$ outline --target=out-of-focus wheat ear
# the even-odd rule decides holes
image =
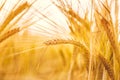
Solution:
[[[10,12],[5,20],[0,27],[0,32],[2,32],[9,23],[18,15],[30,6],[26,1],[25,3],[24,3],[21,5],[16,9]]]
[[[101,14],[102,20],[101,18],[101,23],[103,27],[106,32],[108,38],[113,49],[115,56],[118,61],[119,63],[120,61],[120,56],[119,52],[120,54],[119,48],[118,41],[113,27],[112,24],[110,24]]]
[[[83,49],[84,51],[89,52],[89,50],[86,46],[81,43],[77,41],[68,39],[69,40],[59,39],[53,39],[51,40],[46,41],[42,44],[48,45],[47,46],[51,45],[64,44],[71,44],[79,47]]]
[[[82,26],[83,26],[88,30],[90,30],[90,24],[87,20],[86,18],[86,20],[80,17],[78,13],[77,12],[73,10],[71,5],[66,5],[64,4],[69,4],[67,2],[63,4],[65,5],[63,6],[61,1],[57,1],[62,4],[59,4],[59,5],[53,2],[53,4],[57,7],[59,7],[57,8],[61,10],[61,11],[68,19],[69,21],[69,17],[71,17],[75,20],[76,20],[82,24]],[[64,7],[61,7],[62,6]]]
[[[113,68],[110,62],[106,59],[100,54],[98,54],[98,56],[104,66],[107,71],[109,76],[111,79],[111,80],[115,80],[115,77]]]
[[[90,31],[90,25],[85,21],[87,20],[82,19],[76,12],[71,9],[68,9],[70,10],[66,12],[73,17],[78,21],[84,26],[85,26],[86,29]]]
[[[13,29],[7,32],[1,36],[0,37],[0,43],[1,43],[8,38],[17,33],[20,31],[20,28],[16,28],[14,29]]]

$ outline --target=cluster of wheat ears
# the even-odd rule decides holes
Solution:
[[[119,39],[118,41],[119,35],[119,18],[118,20],[119,12],[119,0],[88,0],[88,4],[86,8],[84,8],[80,2],[84,0],[57,0],[51,1],[52,5],[55,6],[62,15],[64,20],[67,25],[62,27],[54,20],[48,15],[39,10],[33,5],[40,0],[36,0],[30,3],[26,1],[18,0],[12,9],[7,13],[6,11],[4,19],[0,23],[0,80],[120,80],[120,60]],[[0,5],[0,14],[4,10],[4,6],[7,4],[7,0],[2,0],[2,2]],[[52,26],[48,28],[43,25],[38,24],[39,21],[43,21],[47,23]],[[69,30],[67,36],[65,36],[63,27],[68,27],[70,31]],[[40,34],[32,34],[31,31],[34,33],[38,32]],[[32,20],[37,16],[38,20]],[[27,14],[30,17],[25,18]],[[31,26],[36,27],[31,29],[30,28]],[[33,12],[29,12],[32,8]],[[42,18],[38,17],[39,14]],[[60,36],[58,33],[61,31]],[[50,34],[52,36],[46,36]],[[37,15],[33,14],[37,13]],[[49,8],[50,6],[46,7]],[[80,14],[83,13],[84,15]],[[54,35],[51,34],[54,33]],[[62,33],[63,30],[63,35]]]

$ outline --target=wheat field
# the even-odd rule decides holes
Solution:
[[[0,0],[0,58],[0,80],[120,80],[120,52],[119,32],[120,17],[120,0],[62,0],[44,0],[43,2],[40,0]]]

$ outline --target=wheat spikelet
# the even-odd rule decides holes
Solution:
[[[11,36],[20,31],[20,28],[16,28],[14,29],[13,29],[4,34],[0,37],[0,44],[2,42]]]
[[[108,60],[103,57],[103,56],[99,54],[98,56],[103,64],[108,73],[108,74],[111,79],[111,80],[115,80],[114,71],[112,66]]]

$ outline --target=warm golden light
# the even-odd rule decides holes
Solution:
[[[120,28],[119,30],[120,22],[120,0],[0,0],[0,80],[120,80],[120,44],[119,39],[120,41]]]

